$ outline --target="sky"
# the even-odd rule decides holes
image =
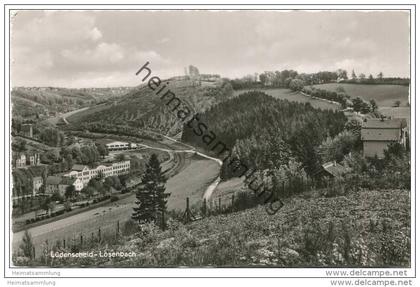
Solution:
[[[17,11],[11,18],[11,74],[12,86],[49,86],[79,88],[93,87],[136,86],[142,81],[134,73],[148,61],[153,74],[162,78],[183,75],[185,67],[191,64],[199,68],[201,73],[216,73],[224,77],[235,78],[266,71],[293,69],[302,74],[328,70],[346,69],[350,75],[353,68],[356,74],[377,75],[380,71],[387,77],[395,76],[409,77],[410,67],[409,12],[403,11],[195,11]]]

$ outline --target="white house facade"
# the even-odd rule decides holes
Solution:
[[[106,163],[98,165],[96,168],[89,168],[88,166],[78,165],[74,165],[72,169],[69,173],[62,175],[68,177],[75,178],[79,179],[83,186],[87,185],[91,179],[96,177],[101,174],[103,177],[116,176],[121,175],[128,174],[130,170],[130,161],[130,160],[112,163]]]

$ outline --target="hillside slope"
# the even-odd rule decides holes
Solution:
[[[262,207],[226,215],[214,216],[186,225],[171,221],[168,230],[163,232],[152,226],[146,226],[141,232],[119,239],[115,245],[102,245],[88,251],[136,252],[136,256],[129,258],[112,258],[56,259],[54,266],[89,266],[138,267],[211,266],[220,266],[301,267],[305,266],[318,267],[368,267],[410,267],[410,191],[396,190],[362,191],[342,196],[328,198],[309,195],[292,198],[285,202],[285,206],[275,215],[268,215]]]
[[[105,88],[89,88],[75,89],[48,87],[17,87],[12,89],[11,96],[14,116],[31,117],[43,114],[47,117],[50,112],[66,112],[91,105],[95,103],[102,102],[128,93],[132,89],[129,87]]]
[[[165,105],[168,99],[163,100],[156,96],[153,91],[146,86],[142,86],[133,90],[126,95],[105,106],[91,109],[68,118],[70,122],[76,125],[84,124],[103,123],[111,123],[115,125],[127,125],[138,128],[153,130],[162,133],[173,135],[178,134],[182,129],[182,123],[171,110],[173,106],[169,108]],[[195,112],[200,112],[204,111],[215,104],[223,101],[232,95],[232,89],[229,83],[224,83],[220,86],[216,87],[211,87],[189,86],[183,87],[169,86],[172,92]]]

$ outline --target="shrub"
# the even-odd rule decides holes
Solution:
[[[33,243],[32,237],[28,231],[26,229],[21,243],[19,246],[19,247],[22,252],[24,256],[32,259],[34,256],[35,255],[33,251],[35,247]]]
[[[111,197],[110,200],[112,202],[118,201],[119,199],[119,197],[114,195],[114,196]]]
[[[138,223],[137,223],[133,220],[131,219],[129,220],[123,224],[122,229],[122,234],[125,235],[129,235],[138,232],[140,230],[139,227]]]

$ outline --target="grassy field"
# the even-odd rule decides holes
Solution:
[[[358,84],[336,83],[330,83],[326,84],[314,85],[315,88],[318,88],[332,91],[336,91],[338,87],[343,87],[346,92],[351,98],[360,97],[367,101],[373,99],[377,102],[378,106],[392,107],[395,101],[399,100],[401,102],[401,106],[406,106],[408,101],[409,87],[405,86],[395,85],[376,85]]]
[[[407,120],[407,123],[410,128],[411,124],[411,118],[410,107],[380,107],[379,110],[380,113],[386,116],[389,116],[393,118],[403,118]]]
[[[206,159],[197,156],[193,156],[189,159],[190,163],[184,169],[175,176],[169,179],[166,185],[167,187],[167,192],[171,193],[168,202],[168,209],[173,210],[181,210],[185,209],[186,196],[189,196],[191,206],[196,205],[201,203],[202,197],[206,189],[217,177],[219,173],[219,165],[214,161]]]
[[[336,110],[340,108],[338,105],[332,104],[321,100],[313,99],[309,97],[303,95],[298,92],[295,92],[288,89],[278,88],[272,89],[258,89],[240,90],[234,91],[234,97],[246,92],[257,90],[265,93],[275,98],[283,100],[296,101],[294,102],[304,103],[309,102],[313,107],[323,109],[329,109]]]

